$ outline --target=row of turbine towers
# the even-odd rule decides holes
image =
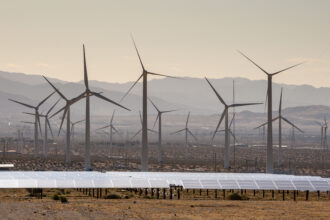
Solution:
[[[152,72],[147,70],[144,65],[134,39],[131,37],[142,69],[142,73],[124,95],[118,103],[107,98],[101,94],[90,90],[89,86],[85,50],[85,46],[83,45],[84,84],[86,90],[76,97],[69,99],[45,77],[44,78],[47,82],[54,90],[53,92],[40,102],[36,107],[25,103],[10,99],[9,100],[34,110],[34,113],[27,113],[35,116],[34,127],[34,156],[38,157],[39,148],[38,145],[38,129],[41,133],[40,117],[45,117],[44,155],[47,155],[47,126],[51,130],[49,119],[63,111],[61,122],[58,133],[60,133],[65,117],[67,118],[66,129],[66,162],[70,164],[70,139],[73,128],[73,123],[71,126],[70,115],[70,107],[77,102],[83,99],[86,101],[85,126],[85,170],[91,170],[90,153],[90,96],[94,96],[117,106],[123,109],[130,111],[131,110],[120,104],[140,80],[142,77],[142,114],[141,118],[142,128],[142,142],[141,165],[141,171],[148,171],[148,131],[147,110],[148,100],[147,83],[148,75],[153,75],[178,79],[180,78]],[[267,91],[267,121],[265,125],[267,125],[267,142],[266,165],[266,173],[274,173],[273,152],[273,138],[272,125],[274,120],[279,119],[279,127],[281,133],[281,119],[293,125],[294,124],[290,122],[281,115],[281,104],[278,118],[272,119],[272,77],[280,73],[302,64],[300,63],[272,73],[269,73],[240,51],[237,51],[267,75],[268,82]],[[231,129],[229,124],[228,109],[244,106],[257,105],[263,103],[239,103],[227,104],[214,87],[209,80],[205,77],[207,82],[219,100],[225,106],[212,137],[212,142],[224,118],[225,121],[225,141],[224,168],[230,168],[230,141]],[[54,94],[56,93],[66,102],[65,106],[60,109],[48,118],[48,116],[59,100],[53,105],[45,115],[39,113],[39,107]],[[160,111],[153,102],[149,99],[152,104],[158,112],[157,119],[159,123],[158,132],[159,137],[158,150],[158,161],[162,162],[162,155],[161,118],[162,114],[173,111]],[[117,132],[113,124],[114,112],[108,125],[102,128],[110,128],[110,143],[112,146],[112,131]],[[185,131],[186,143],[188,134],[196,138],[188,128],[189,112],[187,119],[185,128],[173,133]]]

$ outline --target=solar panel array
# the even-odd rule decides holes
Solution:
[[[84,171],[80,172],[52,171],[2,171],[0,174],[0,188],[168,188],[171,186],[181,186],[186,189],[236,189],[259,190],[294,190],[307,191],[330,191],[330,179],[313,176],[301,176],[277,174],[247,173],[208,173],[164,172],[108,172],[104,173],[98,172],[88,172]]]

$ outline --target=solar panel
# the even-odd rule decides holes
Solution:
[[[12,179],[1,179],[0,182],[0,188],[16,188],[20,185],[18,185],[18,180]]]
[[[296,190],[307,191],[307,190],[310,191],[314,191],[314,188],[308,180],[292,180],[292,182],[294,185],[296,189]]]
[[[151,188],[149,182],[148,183],[147,179],[141,178],[142,179],[135,178],[131,178],[131,183],[133,188]]]
[[[330,191],[330,183],[326,182],[328,181],[322,180],[311,180],[311,183],[314,187],[316,191]]]
[[[55,179],[37,179],[37,187],[40,188],[57,188]]]
[[[290,180],[274,180],[274,182],[278,190],[296,190],[294,186]]]
[[[221,189],[220,185],[217,181],[216,179],[201,179],[200,182],[203,188],[206,189]]]
[[[240,189],[258,189],[258,187],[255,182],[254,180],[237,180],[238,186],[239,184]]]
[[[106,178],[97,178],[93,180],[94,183],[94,187],[99,188],[112,188],[113,186],[112,181],[110,179]]]
[[[220,183],[221,189],[240,189],[240,188],[237,183],[236,180],[230,179],[222,179],[217,181]]]
[[[18,187],[21,188],[37,188],[37,180],[33,179],[18,179]]]
[[[75,188],[94,188],[93,180],[92,179],[78,178],[76,179],[74,179],[75,184]]]
[[[167,181],[165,180],[160,180],[150,179],[149,181],[151,188],[169,188],[169,185]]]
[[[56,184],[57,188],[79,188],[77,187],[76,187],[73,179],[56,179]]]
[[[190,173],[186,172],[182,173],[178,172],[109,172],[103,173],[99,172],[77,171],[0,171],[0,188],[114,188],[167,188],[171,185],[182,186],[188,189],[236,189],[289,190],[330,191],[330,179],[313,176],[299,176],[280,174],[246,173]]]
[[[132,188],[132,186],[129,178],[125,177],[122,177],[118,178],[112,179],[113,187],[116,188]]]
[[[259,189],[262,190],[272,190],[276,189],[276,188],[272,180],[256,180],[256,184],[257,184]]]
[[[203,188],[199,181],[200,180],[188,179],[183,179],[182,182],[184,188],[187,189],[199,189]]]

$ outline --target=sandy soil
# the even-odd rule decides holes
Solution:
[[[68,203],[64,204],[58,201],[54,201],[50,199],[23,201],[1,201],[0,206],[1,219],[330,219],[330,202],[322,201],[305,202],[305,201],[296,202],[290,201],[227,201],[195,200],[185,200],[181,201],[173,200],[152,200],[138,199],[116,200],[98,200],[90,198],[71,198]]]
[[[193,198],[189,196],[184,195],[182,200],[147,199],[131,193],[131,198],[125,199],[124,195],[128,195],[128,191],[119,190],[110,192],[121,196],[121,199],[97,199],[86,195],[75,190],[67,190],[65,196],[68,200],[68,204],[53,200],[52,197],[59,190],[48,190],[44,192],[44,199],[39,199],[30,196],[26,190],[1,190],[0,195],[0,219],[106,219],[330,219],[330,201],[327,194],[323,193],[323,198],[317,202],[315,194],[311,194],[311,201],[304,201],[304,196],[302,192],[299,199],[296,202],[287,195],[287,201],[278,200],[282,197],[276,195],[275,200],[271,200],[271,196],[268,194],[266,199],[260,200],[260,195],[249,201],[230,201],[219,198],[217,200],[205,197],[205,192],[203,192],[204,197],[199,197],[198,194]]]

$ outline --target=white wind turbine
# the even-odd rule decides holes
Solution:
[[[190,134],[195,140],[196,142],[197,140],[196,136],[191,132],[192,131],[188,128],[188,124],[190,116],[190,112],[189,111],[187,118],[185,126],[186,127],[182,129],[172,133],[170,134],[175,134],[179,133],[183,131],[185,131],[185,157],[189,156],[188,155],[188,144],[189,146],[188,139],[188,134]]]
[[[69,99],[54,86],[45,76],[43,76],[44,78],[48,83],[58,94],[66,103],[64,107],[59,110],[50,117],[51,118],[58,114],[60,112],[64,110],[61,122],[58,133],[58,137],[59,135],[66,115],[67,122],[66,125],[66,149],[65,153],[66,157],[66,163],[70,163],[71,162],[70,147],[70,137],[71,139],[70,130],[70,121],[71,123],[70,116],[70,106],[75,103],[81,99],[85,97],[85,93],[83,93],[76,97],[71,99]]]
[[[129,109],[123,106],[118,103],[111,100],[105,97],[99,93],[91,91],[89,87],[88,78],[87,68],[85,52],[85,47],[83,44],[83,51],[84,71],[84,79],[85,89],[86,107],[86,116],[85,121],[86,125],[85,130],[86,128],[85,135],[85,169],[87,170],[91,170],[90,155],[90,96],[92,95],[97,97],[101,99],[116,105],[129,111],[131,111]]]
[[[47,112],[45,115],[41,114],[39,114],[39,117],[43,117],[45,118],[44,131],[45,129],[44,134],[43,151],[43,156],[46,158],[48,154],[48,147],[47,143],[48,139],[48,129],[49,127],[52,137],[54,138],[53,134],[49,120],[49,114],[52,110],[57,104],[60,100],[60,98],[57,102],[56,101]],[[32,113],[22,112],[25,114],[34,115],[36,114]]]
[[[230,167],[230,134],[228,116],[228,110],[229,108],[245,106],[263,104],[261,103],[237,103],[229,105],[225,103],[225,102],[218,93],[213,86],[205,76],[205,78],[206,80],[218,98],[221,103],[225,106],[225,108],[223,112],[216,128],[213,134],[212,140],[212,142],[216,134],[223,119],[225,118],[225,148],[224,163],[224,167],[225,169],[229,169]]]
[[[283,158],[282,151],[282,120],[284,121],[296,129],[303,133],[304,132],[300,129],[290,121],[282,115],[282,97],[283,89],[282,87],[281,91],[279,107],[279,115],[273,119],[272,118],[272,122],[279,120],[279,143],[278,160],[278,165],[281,166],[283,165],[282,156]],[[266,122],[257,127],[255,128],[259,128],[264,126],[268,124],[268,122]]]
[[[119,135],[120,136],[121,136],[118,130],[118,128],[117,130],[113,124],[113,121],[115,113],[115,110],[114,110],[110,120],[110,123],[106,126],[96,129],[97,130],[101,130],[107,128],[109,128],[109,157],[112,157],[113,155],[113,133],[115,133]]]
[[[148,138],[147,117],[147,76],[149,75],[164,76],[164,77],[177,78],[161,74],[151,72],[145,69],[144,65],[143,64],[134,40],[132,36],[133,43],[140,62],[142,69],[142,73],[139,77],[130,88],[127,92],[122,98],[120,102],[124,99],[141,78],[143,79],[143,98],[142,102],[143,110],[142,109],[143,114],[142,133],[142,147],[141,166],[141,171],[148,171]]]
[[[272,77],[280,73],[295,67],[302,64],[302,63],[297,64],[275,72],[274,73],[270,73],[265,70],[258,65],[244,54],[242,52],[238,51],[239,53],[251,62],[263,72],[267,75],[268,83],[267,91],[268,103],[268,108],[267,113],[268,117],[267,130],[267,144],[266,165],[266,173],[273,173],[274,169],[273,158],[273,143],[272,122]]]
[[[21,102],[12,99],[8,99],[11,101],[24,106],[35,110],[35,114],[34,131],[34,156],[36,159],[39,155],[38,138],[38,126],[39,124],[40,134],[42,135],[40,119],[39,114],[39,107],[49,98],[55,93],[53,92],[41,101],[38,105],[34,106]]]
[[[158,125],[158,163],[161,163],[162,161],[162,114],[167,113],[169,113],[177,110],[174,110],[160,111],[157,107],[152,101],[150,98],[149,100],[152,104],[156,110],[157,111],[157,115],[156,119],[154,123],[154,127],[156,125],[157,121],[159,122]]]

